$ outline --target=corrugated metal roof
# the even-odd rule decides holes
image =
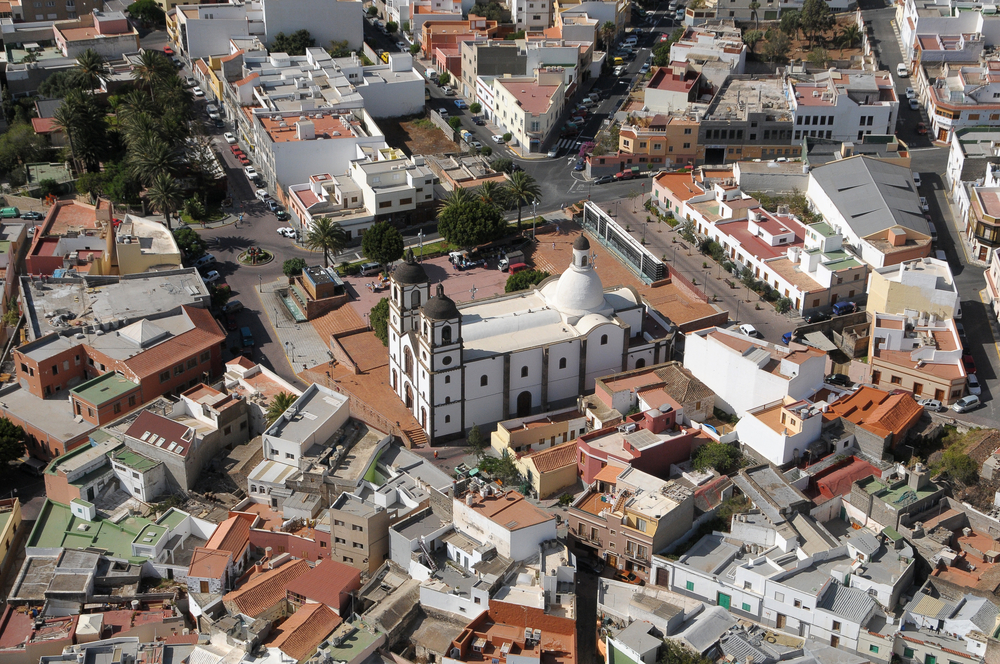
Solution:
[[[844,586],[834,580],[818,606],[823,609],[852,620],[861,621],[875,607],[875,600],[866,593],[856,589]]]

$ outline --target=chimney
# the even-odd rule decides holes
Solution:
[[[669,424],[669,415],[656,409],[651,409],[643,413],[643,418],[642,427],[655,434],[661,433],[667,429]]]
[[[919,462],[913,469],[909,471],[907,482],[908,486],[915,491],[917,491],[925,487],[930,482],[929,472],[926,466]]]

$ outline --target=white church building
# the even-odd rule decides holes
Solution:
[[[579,396],[592,392],[598,377],[670,360],[670,326],[647,308],[633,287],[621,286],[605,289],[591,261],[589,240],[582,234],[573,244],[573,261],[562,275],[548,277],[534,289],[456,304],[439,283],[432,298],[427,274],[409,251],[405,263],[396,268],[391,279],[389,330],[389,369],[392,388],[417,419],[430,441],[462,436],[473,424],[485,425],[513,417],[522,417],[574,402]]]

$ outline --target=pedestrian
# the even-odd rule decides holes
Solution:
[[[436,449],[434,452],[434,458],[437,459],[438,457],[438,452]]]
[[[552,245],[552,250],[555,250],[555,243],[553,240]]]

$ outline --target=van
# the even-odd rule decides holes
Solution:
[[[842,301],[834,304],[832,308],[833,314],[837,316],[857,312],[857,306],[854,302],[848,301]]]
[[[256,344],[251,330],[248,326],[243,326],[245,327],[240,328],[241,344],[244,347],[252,347]]]
[[[516,263],[509,266],[509,274],[515,274],[521,271],[529,269],[529,267],[524,263]]]
[[[935,224],[932,222],[928,222],[929,231],[932,241],[936,243],[938,239],[938,235],[937,233]]]
[[[473,140],[473,135],[467,130],[461,130],[461,138],[464,142],[468,143]]]
[[[16,207],[5,207],[0,209],[0,218],[17,218],[21,216],[20,210]]]
[[[381,265],[376,262],[370,262],[362,264],[361,269],[361,274],[364,276],[370,276],[374,274],[378,274],[381,270]]]

